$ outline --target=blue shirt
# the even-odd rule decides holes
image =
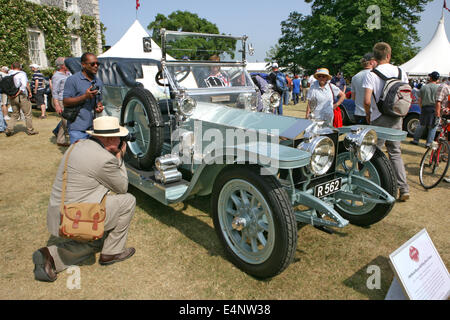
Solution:
[[[293,93],[297,93],[297,95],[300,91],[301,80],[299,78],[295,78],[292,82],[293,82]]]
[[[342,91],[344,90],[344,86],[346,86],[346,83],[343,77],[340,78],[340,79],[337,77],[333,77],[331,81],[331,83],[335,85]]]
[[[68,130],[70,131],[74,130],[79,131],[91,130],[93,125],[93,116],[94,110],[98,102],[103,100],[101,94],[91,99],[88,99],[83,102],[82,107],[77,117],[74,122],[68,122]],[[63,98],[71,98],[80,96],[84,94],[88,88],[90,88],[92,85],[91,81],[85,77],[81,71],[67,78],[64,87]],[[100,88],[100,92],[102,91],[103,85],[102,81],[98,77],[94,77],[94,80]]]

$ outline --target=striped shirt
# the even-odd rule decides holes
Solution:
[[[36,81],[37,79],[38,81],[38,83],[37,90],[41,90],[45,89],[45,79],[42,73],[39,70],[35,72],[32,77],[32,87],[34,88]]]
[[[445,115],[449,115],[450,113],[449,99],[450,91],[450,85],[446,82],[440,85],[437,90],[436,95],[436,101],[440,101],[441,103],[441,114]]]

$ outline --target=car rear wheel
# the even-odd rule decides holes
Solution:
[[[125,158],[125,161],[137,169],[147,170],[151,170],[154,164],[155,158],[160,155],[163,143],[163,122],[161,112],[156,101],[151,92],[143,88],[136,87],[130,90],[127,94],[123,102],[121,113],[121,122],[132,134],[133,132],[137,140],[128,142]]]
[[[403,130],[407,132],[409,134],[407,135],[413,137],[416,130],[419,125],[419,115],[415,113],[410,113],[404,118],[403,123]]]
[[[245,272],[258,278],[265,278],[272,277],[282,272],[292,261],[297,247],[297,233],[296,222],[288,196],[275,177],[260,175],[258,166],[234,166],[226,169],[220,173],[214,184],[212,195],[212,204],[213,220],[216,232],[233,264]]]

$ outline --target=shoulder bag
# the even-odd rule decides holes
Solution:
[[[106,193],[105,195],[100,203],[74,203],[66,204],[64,203],[67,184],[67,169],[69,156],[73,149],[75,144],[73,144],[68,152],[65,162],[63,177],[62,196],[60,210],[60,222],[59,233],[60,237],[67,238],[79,241],[94,241],[102,238],[104,233],[104,227],[106,215],[106,209],[105,205],[106,201]]]

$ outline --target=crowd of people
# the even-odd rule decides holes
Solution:
[[[127,192],[128,180],[123,158],[127,146],[120,138],[128,134],[128,130],[120,125],[116,117],[96,116],[103,111],[102,96],[102,81],[96,76],[100,63],[93,53],[84,53],[81,58],[82,70],[72,75],[66,66],[64,56],[55,60],[56,70],[51,79],[52,103],[55,110],[62,118],[54,132],[59,146],[69,147],[60,162],[54,182],[47,213],[48,229],[52,235],[61,236],[60,215],[66,208],[65,203],[101,203],[104,198],[107,211],[104,236],[96,241],[82,242],[73,239],[59,244],[40,248],[33,253],[35,279],[42,281],[55,281],[59,272],[101,251],[99,263],[105,265],[129,259],[135,252],[135,248],[126,248],[127,235],[136,204],[135,198]],[[347,84],[341,72],[332,76],[327,68],[319,67],[313,75],[295,75],[291,78],[280,71],[278,65],[274,62],[267,81],[257,74],[251,77],[261,93],[268,91],[269,85],[281,95],[280,103],[275,109],[276,114],[283,115],[283,105],[289,104],[291,96],[294,104],[306,100],[306,118],[323,122],[326,126],[339,127],[340,107],[346,97]],[[402,130],[402,117],[393,117],[380,113],[379,104],[387,78],[397,78],[408,84],[407,74],[390,63],[392,53],[389,44],[381,42],[374,45],[372,52],[365,54],[360,61],[362,70],[351,78],[351,99],[355,101],[355,121],[360,124],[368,124]],[[11,137],[22,112],[24,116],[28,135],[39,134],[33,127],[30,98],[33,90],[42,119],[46,118],[45,105],[43,98],[45,85],[44,78],[37,65],[33,65],[32,89],[25,73],[18,62],[14,62],[10,69],[2,67],[2,78],[11,76],[18,92],[2,94],[0,128],[8,120],[5,130],[6,137]],[[419,127],[412,143],[417,144],[425,128],[429,129],[427,145],[433,140],[439,117],[449,114],[448,97],[450,93],[449,81],[438,83],[440,76],[436,71],[429,74],[429,82],[421,87],[418,96],[422,111]],[[398,199],[405,202],[410,197],[405,168],[401,155],[401,145],[399,141],[386,141],[379,138],[378,147],[385,146],[396,175],[399,192]],[[212,69],[210,77],[218,78],[226,85],[229,81],[218,69]],[[8,103],[12,108],[12,114],[8,118]],[[259,100],[258,111],[263,110]]]

